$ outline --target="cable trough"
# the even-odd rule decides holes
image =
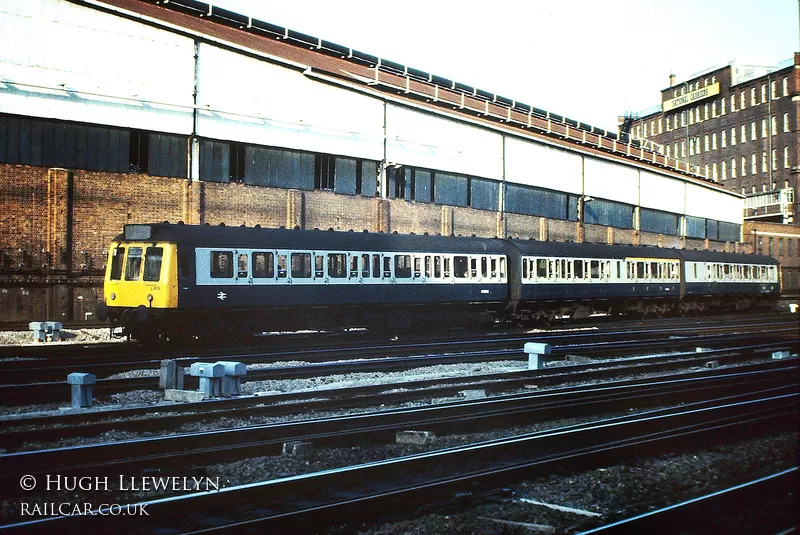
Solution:
[[[188,533],[202,530],[237,533],[246,532],[289,533],[323,531],[332,525],[353,529],[382,518],[412,513],[420,507],[450,502],[457,494],[502,486],[525,477],[545,474],[555,469],[578,470],[604,463],[619,462],[629,457],[662,452],[718,440],[725,440],[792,427],[797,418],[798,396],[795,385],[794,391],[741,395],[587,423],[386,460],[192,494],[185,494],[135,504],[146,509],[148,514],[126,517],[126,529],[140,533]],[[9,532],[59,532],[108,531],[119,528],[119,518],[92,515],[50,518],[8,526]]]

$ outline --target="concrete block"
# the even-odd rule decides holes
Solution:
[[[177,362],[172,359],[166,359],[161,361],[159,384],[159,388],[163,390],[172,389],[182,390],[184,385],[184,376],[185,372],[182,366],[178,366]]]
[[[789,304],[788,307],[791,313],[797,313],[800,308],[800,305],[799,305],[795,303],[791,303],[793,304]]]
[[[33,333],[34,341],[41,342],[46,342],[48,338],[53,341],[59,341],[61,338],[60,332],[62,328],[62,323],[53,321],[45,321],[41,322],[29,322],[29,328]]]
[[[93,385],[96,384],[96,375],[88,373],[76,373],[68,374],[67,381],[71,386],[71,404],[73,408],[87,408],[92,406],[93,398]]]
[[[192,376],[199,377],[218,378],[224,376],[225,372],[225,365],[218,363],[210,363],[196,362],[191,364],[189,374]]]
[[[407,430],[405,431],[400,431],[396,432],[396,444],[430,445],[435,439],[435,433],[428,431]]]
[[[215,364],[221,364],[224,368],[224,375],[221,379],[221,395],[225,397],[237,396],[240,395],[241,387],[241,380],[242,376],[246,375],[246,364],[240,362],[228,361],[219,361]]]
[[[548,355],[551,354],[551,345],[544,343],[529,342],[524,344],[524,352],[528,354],[528,369],[538,369],[543,368],[546,362],[544,355]]]
[[[297,441],[293,441],[284,443],[282,449],[282,454],[285,456],[305,456],[313,451],[313,445],[311,442]]]
[[[777,351],[772,353],[771,358],[774,359],[782,359],[789,358],[791,353],[787,350],[783,351]]]
[[[464,398],[469,399],[481,399],[487,397],[486,390],[484,389],[471,389],[460,391],[460,393]]]
[[[177,389],[166,389],[164,392],[165,396],[165,400],[179,402],[197,402],[202,401],[206,398],[202,391],[197,391]]]
[[[718,368],[719,366],[719,362],[715,360],[710,361],[706,362],[705,367],[708,368]]]

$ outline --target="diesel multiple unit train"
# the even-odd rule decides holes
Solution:
[[[779,265],[774,259],[764,256],[637,246],[542,242],[509,239],[207,226],[160,223],[127,225],[110,247],[104,285],[104,299],[97,308],[98,319],[109,320],[116,333],[143,341],[230,337],[265,331],[356,328],[400,330],[420,327],[430,329],[500,322],[548,322],[557,317],[579,317],[594,313],[657,315],[752,308],[774,302],[779,294]]]

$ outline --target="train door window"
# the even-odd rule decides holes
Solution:
[[[472,257],[474,258],[470,258],[470,266],[469,277],[473,278],[477,278],[478,276],[478,272],[477,265],[478,267],[478,262],[477,258]]]
[[[616,260],[616,277],[618,280],[622,278],[621,271],[621,266],[622,262],[618,260],[617,262]]]
[[[639,279],[645,279],[646,277],[646,267],[645,262],[641,261],[637,262],[636,263],[636,278]]]
[[[693,275],[695,280],[697,280],[698,276],[698,265],[699,264],[695,263],[693,265]]]
[[[291,278],[311,278],[311,253],[291,253]]]
[[[252,273],[254,278],[274,278],[274,257],[273,253],[263,252],[255,252],[252,256]]]
[[[454,256],[454,267],[453,271],[454,277],[459,278],[466,278],[468,274],[468,258],[465,256]]]
[[[233,278],[233,253],[228,251],[211,251],[211,268],[210,276],[213,278]]]
[[[190,276],[190,260],[189,255],[185,252],[179,252],[178,257],[178,278],[185,278]]]
[[[349,274],[350,278],[358,278],[359,274],[359,268],[358,263],[359,259],[358,255],[351,255],[349,260],[350,266],[350,272]]]
[[[361,278],[370,278],[370,254],[361,254]]]
[[[124,257],[125,247],[117,247],[113,250],[112,257],[110,275],[110,280],[120,280],[122,276]]]
[[[318,254],[314,256],[314,274],[315,278],[324,278],[324,269],[325,259],[324,255]]]
[[[605,279],[610,279],[612,275],[611,272],[611,261],[606,261],[603,263],[604,267],[602,277]]]
[[[430,256],[425,256],[424,259],[424,274],[426,278],[431,278],[432,274],[432,257]]]
[[[376,279],[381,279],[381,263],[379,254],[372,254],[372,277]]]
[[[390,278],[392,277],[391,266],[391,257],[389,256],[384,256],[383,259],[383,278]]]
[[[566,270],[566,275],[568,279],[571,279],[573,275],[572,270],[573,264],[571,260],[566,260],[564,261]]]
[[[288,273],[287,268],[288,263],[287,262],[287,254],[278,254],[277,256],[278,278],[287,278]]]
[[[128,251],[125,273],[125,281],[138,281],[140,276],[142,256],[142,248],[136,247],[131,247]]]
[[[435,256],[434,259],[434,277],[438,279],[442,277],[442,258],[439,256]]]
[[[591,261],[590,262],[590,269],[591,277],[592,279],[596,279],[600,277],[600,262],[597,260],[593,260]]]
[[[529,262],[527,259],[523,259],[522,262],[522,279],[526,281],[529,277]]]
[[[501,256],[500,261],[500,277],[505,279],[506,275],[506,258]]]
[[[583,262],[582,260],[575,260],[574,263],[574,275],[576,279],[583,279],[584,277]]]
[[[144,281],[154,282],[155,281],[159,281],[163,255],[163,247],[148,247],[145,254],[143,277]]]
[[[346,254],[342,253],[328,253],[328,276],[332,278],[346,278],[347,276]]]
[[[498,259],[493,257],[490,261],[490,276],[492,279],[496,279],[498,275],[497,274]]]
[[[546,259],[541,258],[536,260],[536,267],[537,265],[536,274],[537,278],[547,278],[547,267],[548,263]]]
[[[417,257],[416,255],[413,259],[414,267],[414,278],[420,278],[422,275],[422,257]]]
[[[484,256],[482,257],[481,258],[481,277],[485,279],[489,277],[488,262],[488,258]]]
[[[651,279],[655,279],[659,277],[659,262],[650,262],[650,277]]]
[[[399,255],[399,254],[395,256],[395,278],[411,278],[411,255]]]
[[[248,254],[238,254],[237,271],[237,278],[248,278]]]
[[[447,279],[449,279],[451,275],[451,258],[449,257],[444,257],[443,260],[443,277]]]
[[[632,262],[628,261],[626,261],[626,278],[631,280],[632,276]]]

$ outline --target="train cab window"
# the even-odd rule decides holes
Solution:
[[[413,261],[414,267],[414,278],[420,278],[422,274],[422,258],[420,257],[414,257]]]
[[[261,252],[252,253],[252,273],[254,278],[274,278],[274,258],[273,253]]]
[[[600,278],[600,262],[597,260],[594,260],[590,261],[590,268],[591,278],[594,279]]]
[[[435,256],[434,259],[434,277],[438,279],[442,277],[442,258],[439,256]]]
[[[145,258],[143,274],[143,281],[154,282],[159,280],[162,263],[163,253],[163,247],[148,247],[145,254]]]
[[[288,263],[287,262],[287,254],[278,254],[277,258],[278,278],[287,278],[288,273],[287,268]]]
[[[457,278],[466,278],[468,274],[468,258],[465,256],[454,256],[454,262],[453,275]]]
[[[411,255],[395,255],[395,278],[411,278]]]
[[[425,256],[424,259],[424,273],[426,278],[431,278],[432,274],[432,257],[430,256]]]
[[[237,271],[237,278],[248,278],[248,254],[238,254]]]
[[[328,255],[328,276],[332,278],[346,278],[347,276],[346,254],[342,253],[332,253]]]
[[[372,254],[372,277],[377,279],[381,279],[381,268],[380,255],[376,254]]]
[[[361,254],[361,278],[370,278],[370,254]]]
[[[142,248],[138,247],[131,247],[128,251],[125,273],[125,281],[138,281],[140,275],[142,259]]]
[[[325,257],[322,255],[314,255],[314,274],[315,278],[324,278],[324,269]]]
[[[117,247],[113,250],[112,257],[110,275],[110,280],[120,280],[122,276],[124,257],[125,247]]]
[[[213,278],[233,278],[233,253],[226,251],[211,251],[211,263],[210,276]]]
[[[311,278],[311,253],[291,253],[291,278]]]
[[[359,274],[358,259],[359,261],[358,255],[352,255],[349,260],[350,266],[350,278],[358,278]]]

